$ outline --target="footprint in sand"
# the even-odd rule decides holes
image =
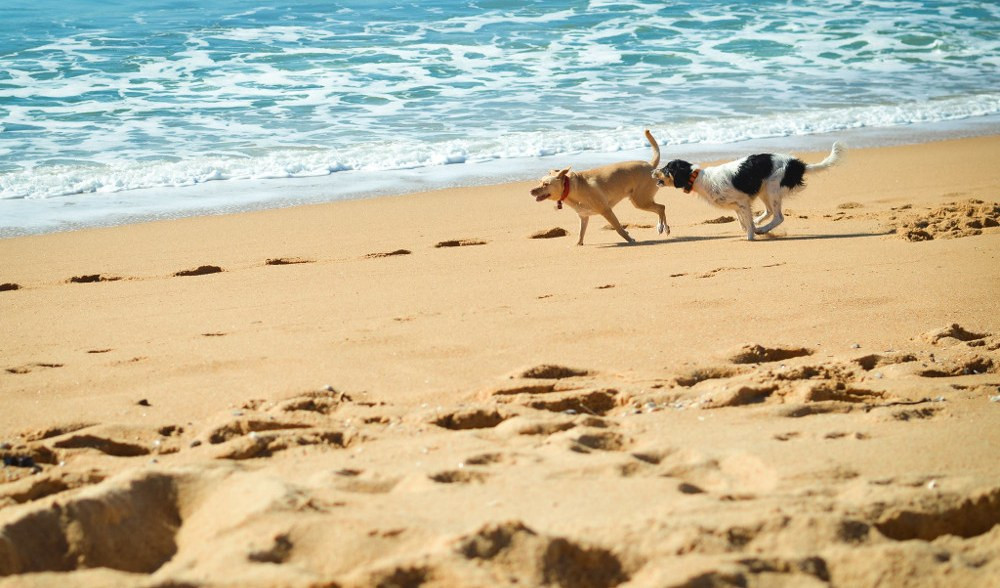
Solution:
[[[29,431],[21,434],[21,437],[28,442],[40,441],[64,435],[82,430],[96,425],[97,423],[81,422],[79,423],[72,423],[56,425],[42,429]]]
[[[733,388],[728,387],[721,392],[702,402],[701,407],[708,409],[742,406],[763,403],[779,389],[777,385],[762,384],[760,385],[743,385]]]
[[[573,441],[575,445],[574,450],[586,452],[589,450],[608,451],[624,451],[629,447],[630,442],[627,438],[620,434],[612,431],[594,431],[576,435]]]
[[[848,439],[863,440],[867,440],[871,438],[868,434],[861,432],[849,433],[842,431],[834,431],[825,434],[822,439],[831,440]]]
[[[556,227],[551,229],[537,232],[531,235],[530,239],[549,239],[563,237],[569,234],[567,230],[560,227]]]
[[[283,564],[291,557],[293,545],[288,534],[282,533],[273,538],[270,546],[260,549],[254,549],[246,556],[249,561],[260,563]]]
[[[921,494],[921,498],[912,505],[890,505],[886,512],[874,526],[883,536],[896,541],[909,541],[915,539],[928,542],[944,535],[951,535],[968,539],[985,534],[1000,522],[1000,486],[963,496],[949,492]]]
[[[71,277],[68,281],[68,283],[93,283],[117,281],[121,280],[122,278],[115,276],[106,276],[99,274],[93,274],[89,275],[84,275]]]
[[[944,343],[953,344],[957,342],[969,342],[981,340],[988,337],[990,333],[977,333],[966,329],[957,324],[952,324],[946,327],[930,331],[921,335],[921,339],[933,345],[943,344]]]
[[[280,421],[266,418],[260,417],[251,417],[234,419],[208,429],[202,436],[209,444],[216,445],[255,433],[275,431],[285,431],[297,429],[307,429],[314,426],[308,423],[293,421]]]
[[[121,366],[135,364],[145,361],[149,358],[145,356],[136,356],[131,358],[124,360],[114,362],[110,365]]]
[[[430,475],[429,477],[432,481],[445,484],[458,484],[485,483],[489,476],[487,473],[463,469],[458,470],[449,470]]]
[[[724,224],[733,222],[737,221],[735,217],[725,215],[712,219],[703,221],[701,224]]]
[[[394,251],[386,252],[381,252],[371,253],[364,256],[365,259],[373,259],[389,257],[406,255],[410,255],[412,252],[406,249],[399,249]]]
[[[917,355],[909,354],[901,354],[887,355],[871,354],[856,359],[853,361],[865,371],[871,371],[876,368],[885,366],[918,361]]]
[[[91,434],[71,434],[67,437],[54,442],[53,447],[59,449],[93,449],[110,456],[117,457],[134,457],[148,455],[152,452],[150,447],[108,437]]]
[[[501,402],[518,404],[539,410],[577,414],[604,415],[618,405],[618,391],[611,389],[599,389],[581,390],[581,384],[571,379],[593,374],[587,370],[551,364],[543,364],[531,368],[520,370],[509,378],[527,380],[517,385],[487,391],[487,396]]]
[[[318,445],[345,449],[350,443],[350,439],[342,431],[329,429],[325,425],[328,421],[322,418],[336,410],[342,402],[350,401],[348,396],[332,390],[324,390],[297,395],[276,403],[251,403],[255,412],[245,416],[242,410],[221,414],[217,420],[199,435],[198,443],[218,447],[213,450],[214,458],[240,460],[271,456],[277,452],[296,447]],[[270,404],[268,412],[284,414],[280,420],[275,415],[256,412],[263,404]]]
[[[625,564],[611,551],[596,545],[584,544],[572,539],[538,533],[517,520],[498,523],[489,523],[473,533],[461,536],[450,542],[452,552],[490,570],[493,577],[509,579],[509,584],[606,587],[616,586],[629,580]],[[534,565],[525,565],[525,562],[538,562]],[[448,567],[448,562],[441,563]]]
[[[621,226],[626,229],[651,229],[654,227],[650,224],[638,223],[621,223]],[[614,227],[609,224],[605,224],[602,228],[602,230],[613,231],[617,231]]]
[[[525,370],[519,373],[516,377],[531,379],[556,379],[556,380],[590,375],[592,373],[587,370],[551,364],[543,364]]]
[[[907,409],[896,411],[891,414],[891,419],[905,422],[909,421],[930,419],[935,417],[943,410],[938,407],[922,407],[924,408]]]
[[[934,378],[953,377],[991,373],[996,373],[997,369],[997,365],[989,357],[976,356],[962,360],[955,360],[948,362],[943,362],[935,367],[917,372],[922,377]]]
[[[58,363],[32,363],[30,364],[5,369],[7,373],[16,374],[24,374],[31,373],[36,368],[51,369],[64,367],[64,364]]]
[[[279,401],[272,410],[280,412],[307,412],[322,415],[328,415],[336,411],[342,406],[352,402],[352,398],[348,395],[331,388],[317,391],[313,391],[297,394],[285,400]]]
[[[703,381],[713,379],[722,379],[731,377],[741,374],[740,370],[727,366],[710,366],[697,368],[675,378],[675,382],[682,387],[691,387]]]
[[[748,454],[736,454],[719,457],[704,454],[699,451],[691,449],[684,449],[668,456],[660,463],[661,475],[666,477],[675,478],[703,492],[713,493],[732,500],[753,498],[754,494],[771,492],[778,484],[779,477],[775,469],[756,456]],[[694,490],[685,493],[699,493]]]
[[[292,433],[284,431],[279,431],[264,433],[251,432],[246,435],[220,445],[214,456],[219,459],[241,460],[270,457],[278,452],[298,447],[309,446],[327,446],[341,449],[347,447],[348,442],[344,434],[339,431],[321,430],[311,430]]]
[[[733,271],[748,270],[753,268],[747,267],[720,267],[698,275],[696,277],[701,279],[710,278],[714,277],[718,273],[726,271]]]
[[[221,267],[212,265],[203,265],[193,269],[179,271],[172,275],[176,277],[198,276],[216,273],[220,273],[224,271]]]
[[[508,521],[500,523],[489,523],[473,533],[459,536],[449,541],[447,549],[424,549],[387,563],[371,567],[358,577],[358,585],[375,586],[419,586],[432,584],[441,578],[455,578],[453,570],[472,565],[474,569],[482,570],[483,580],[470,583],[476,585],[490,585],[498,582],[485,580],[502,578],[504,584],[527,586],[553,585],[604,588],[620,585],[630,579],[626,566],[613,552],[596,545],[581,543],[569,538],[538,533],[518,521]]]
[[[854,404],[868,403],[885,399],[885,393],[862,388],[855,387],[843,382],[823,382],[810,388],[804,397],[807,402],[831,402]]]
[[[434,248],[443,248],[458,247],[482,245],[487,244],[487,241],[475,239],[462,239],[460,240],[450,240],[442,241],[436,244]]]
[[[156,471],[133,471],[98,485],[86,493],[75,493],[61,500],[59,509],[41,505],[37,508],[28,507],[9,520],[4,528],[5,550],[0,572],[6,575],[23,571],[68,571],[85,568],[107,568],[135,573],[152,574],[177,553],[177,535],[181,513],[186,511],[186,505],[182,504],[181,474],[170,475]],[[62,549],[38,549],[37,537],[44,537]],[[66,553],[86,553],[86,561],[67,561]],[[116,525],[108,526],[109,515]]]
[[[478,407],[466,407],[440,416],[431,421],[434,425],[450,430],[461,430],[484,429],[495,427],[508,418],[494,408]]]
[[[507,455],[500,453],[484,453],[482,454],[474,455],[464,460],[464,463],[468,465],[474,465],[485,466],[495,464],[510,464],[515,462],[513,456]]]
[[[35,501],[67,491],[94,485],[106,479],[105,475],[93,470],[78,473],[55,470],[48,473],[39,473],[17,481],[5,484],[0,492],[0,508],[17,504],[24,504]]]
[[[554,385],[545,385],[535,388],[523,387],[519,389],[500,390],[493,393],[494,397],[499,401],[507,403],[514,403],[538,410],[569,414],[587,414],[599,416],[603,416],[619,405],[618,400],[619,392],[614,389],[556,391]]]
[[[278,258],[270,258],[266,259],[265,264],[271,266],[293,265],[314,263],[314,260],[305,259],[297,257],[284,258],[283,256]]]

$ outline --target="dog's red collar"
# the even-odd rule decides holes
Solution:
[[[694,183],[700,174],[700,169],[694,169],[691,173],[688,180],[687,184],[684,188],[684,193],[689,193],[692,191]]]
[[[562,203],[568,196],[570,189],[570,184],[568,176],[564,174],[563,179],[563,189],[562,194],[560,198],[557,203],[557,209],[562,209],[563,207]]]

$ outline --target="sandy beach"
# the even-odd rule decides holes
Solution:
[[[0,586],[1000,586],[1000,135],[875,149],[857,149],[786,203],[786,220],[773,237],[747,243],[729,213],[673,188],[658,191],[673,232],[658,236],[655,216],[622,203],[614,210],[639,243],[630,247],[595,218],[582,248],[575,245],[579,222],[572,210],[534,202],[528,182],[68,232],[0,240],[0,456]],[[567,230],[563,237],[531,238],[556,227]],[[798,153],[810,163],[825,153]]]

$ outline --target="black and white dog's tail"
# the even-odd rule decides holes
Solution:
[[[839,162],[842,158],[845,149],[840,143],[835,142],[832,147],[830,154],[821,162],[814,164],[806,164],[805,169],[806,172],[817,172],[825,170]]]

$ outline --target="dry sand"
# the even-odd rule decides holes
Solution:
[[[595,220],[584,247],[575,247],[577,220],[572,211],[534,202],[525,183],[0,240],[0,452],[10,464],[0,471],[0,585],[22,586],[776,586],[1000,586],[1000,286],[1000,136],[849,152],[843,165],[810,179],[775,238],[746,243],[734,222],[708,222],[727,214],[677,190],[661,189],[673,234],[657,236],[654,216],[621,204],[616,211],[640,243],[629,247]],[[532,240],[532,233],[567,228],[569,236]]]

